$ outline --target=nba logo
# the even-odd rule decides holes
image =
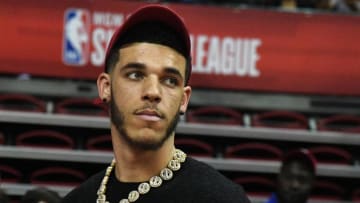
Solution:
[[[88,11],[83,9],[69,9],[65,11],[64,20],[64,29],[63,52],[63,60],[65,64],[72,65],[84,65],[87,63],[89,55],[90,20],[90,16]]]

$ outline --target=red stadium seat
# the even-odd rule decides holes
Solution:
[[[354,191],[352,193],[352,201],[354,202],[358,202],[356,203],[360,202],[360,188],[356,188],[358,189],[354,189]]]
[[[233,180],[235,183],[239,184],[244,187],[245,192],[251,197],[269,197],[274,190],[275,192],[276,187],[274,181],[273,181],[268,178],[263,177],[259,176],[247,176],[245,177],[239,177]]]
[[[315,200],[319,201],[321,200],[325,202],[327,201],[342,200],[344,196],[345,192],[346,191],[337,184],[329,181],[320,181],[320,180],[315,182],[313,188],[312,193],[310,197],[310,200]]]
[[[345,115],[337,115],[329,117],[318,120],[317,125],[317,129],[320,131],[332,131],[351,132],[360,132],[360,118],[359,116]]]
[[[5,139],[4,135],[0,132],[0,143],[1,145],[5,143]]]
[[[30,95],[14,94],[3,94],[5,95],[0,95],[0,109],[5,110],[15,111],[36,112],[46,112],[46,103]]]
[[[187,121],[193,123],[206,123],[217,124],[238,125],[242,125],[243,123],[242,114],[232,109],[223,107],[217,107],[210,106],[206,107],[202,107],[197,109],[189,110],[187,114]]]
[[[100,103],[99,103],[94,102],[94,100],[85,98],[69,98],[71,99],[66,99],[60,102],[55,105],[55,113],[65,114],[78,115],[84,115],[89,116],[87,115],[100,116],[106,116],[108,115],[107,108],[106,106]]]
[[[253,142],[249,142],[251,143],[243,143],[232,146],[226,147],[224,157],[227,158],[237,158],[244,159],[263,160],[268,160],[277,161],[281,160],[283,153],[280,149],[272,145],[265,143]]]
[[[259,113],[252,116],[252,126],[259,127],[281,128],[296,129],[308,129],[309,127],[307,118],[303,115],[295,112],[281,111],[268,111],[270,112]]]
[[[352,160],[352,156],[350,153],[343,149],[337,147],[329,146],[321,146],[317,147],[313,147],[309,149],[315,157],[318,162],[318,163],[327,164],[336,164],[347,165],[351,164]]]
[[[23,176],[21,172],[13,167],[8,165],[1,165],[0,163],[0,183],[4,182],[13,183],[20,182],[22,177]]]
[[[113,150],[112,145],[111,135],[107,134],[105,135],[101,135],[92,137],[88,139],[87,140],[85,145],[86,149],[90,150],[107,151],[111,151]]]
[[[68,135],[62,134],[62,133],[50,130],[30,130],[32,131],[27,131],[16,136],[15,140],[15,144],[19,146],[36,147],[52,148],[69,149],[73,149],[75,144],[74,143],[73,139],[71,139]]]
[[[30,175],[30,181],[32,184],[41,185],[51,185],[70,186],[74,186],[78,185],[86,179],[86,175],[82,172],[74,169],[63,167],[45,167],[47,168],[42,168],[35,171]]]
[[[214,151],[213,147],[209,144],[203,141],[191,138],[176,138],[175,141],[175,146],[181,149],[182,149],[188,154],[192,156],[211,157],[213,156],[214,152]]]

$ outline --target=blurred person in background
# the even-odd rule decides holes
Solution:
[[[283,159],[281,164],[280,171],[277,178],[277,186],[276,190],[269,199],[266,203],[306,203],[309,198],[312,189],[316,174],[316,161],[314,157],[309,150],[305,149],[300,149],[298,150],[292,151],[285,155]]]
[[[329,9],[334,11],[347,13],[352,12],[359,12],[360,10],[360,0],[328,0],[329,2]]]
[[[5,191],[0,188],[0,203],[9,203],[9,198],[7,194],[6,195]]]
[[[306,8],[313,9],[321,11],[329,11],[345,13],[358,12],[360,11],[360,0],[283,0],[283,2],[291,1],[292,2],[296,2],[294,7],[301,8]]]
[[[26,192],[22,198],[21,197],[20,203],[59,203],[61,202],[61,198],[58,193],[54,191],[43,187],[39,187],[39,188],[32,189]]]

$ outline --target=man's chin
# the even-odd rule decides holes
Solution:
[[[150,125],[147,123],[144,127],[144,123],[139,123],[137,119],[134,120],[130,117],[129,119],[125,119],[124,113],[118,108],[113,97],[110,104],[110,116],[112,125],[115,127],[121,137],[126,143],[135,148],[146,150],[154,150],[158,149],[163,146],[166,140],[173,135],[177,124],[179,120],[179,111],[166,127],[164,122],[155,122],[155,124]]]
[[[162,147],[165,141],[165,140],[133,140],[129,139],[131,140],[128,140],[129,144],[134,147],[138,149],[145,150],[156,150]]]

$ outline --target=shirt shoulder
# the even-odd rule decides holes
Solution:
[[[62,203],[78,203],[91,202],[95,202],[97,197],[97,191],[101,181],[105,173],[105,170],[102,171],[92,176],[84,182],[79,186],[75,188],[71,191],[62,199]]]
[[[192,186],[190,187],[196,189],[196,198],[198,202],[229,203],[250,203],[250,202],[243,189],[241,185],[235,183],[226,177],[218,171],[212,167],[204,163],[191,158],[188,158],[184,178],[186,176],[185,180],[189,182]]]

